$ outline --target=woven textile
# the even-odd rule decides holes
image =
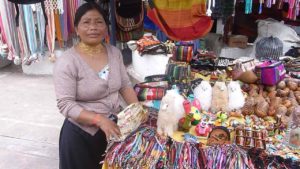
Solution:
[[[206,16],[206,0],[184,0],[186,1],[178,0],[149,0],[149,3],[151,10],[148,10],[147,16],[171,39],[174,40],[193,40],[205,36],[211,29],[213,22],[210,17]]]

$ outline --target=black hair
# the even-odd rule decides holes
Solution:
[[[97,3],[92,1],[87,1],[89,2],[85,3],[78,8],[75,14],[74,25],[76,27],[78,26],[80,19],[81,21],[82,16],[86,14],[88,11],[95,10],[99,12],[102,16],[107,26],[108,26],[109,22],[108,23],[108,18],[104,11]]]
[[[230,140],[230,133],[228,129],[226,127],[222,126],[217,126],[216,128],[215,126],[209,134],[208,138],[210,138],[212,132],[218,129],[225,131],[227,135],[228,139],[229,142]]]

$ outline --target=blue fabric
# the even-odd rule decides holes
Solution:
[[[155,31],[159,29],[158,28],[148,17],[146,12],[145,10],[144,21],[144,29],[151,30]]]

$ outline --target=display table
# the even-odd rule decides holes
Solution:
[[[176,138],[167,140],[155,134],[155,128],[143,126],[138,131],[123,142],[113,145],[107,155],[107,159],[101,169],[116,168],[164,168],[221,168],[219,169],[232,168],[236,169],[245,168],[250,168],[249,169],[273,167],[279,166],[289,168],[299,168],[300,164],[299,162],[291,159],[285,159],[276,154],[271,154],[267,151],[260,149],[243,149],[234,144],[206,147],[201,144],[189,142],[177,142]],[[174,136],[181,140],[181,133],[175,133]],[[299,156],[299,152],[293,152],[293,154],[298,153]]]

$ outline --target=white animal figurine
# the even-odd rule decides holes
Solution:
[[[228,89],[228,94],[229,98],[228,105],[228,110],[231,111],[235,110],[239,110],[244,106],[245,102],[245,98],[242,92],[239,82],[235,81],[231,81],[228,85],[227,87]]]
[[[228,92],[227,87],[225,83],[226,82],[219,82],[217,81],[214,86],[213,89],[212,95],[211,110],[214,113],[216,113],[220,111],[224,111],[227,112],[228,110]]]
[[[158,111],[157,130],[158,134],[166,136],[172,136],[174,131],[178,130],[178,123],[181,118],[185,116],[185,113],[183,105],[184,100],[185,100],[183,96],[180,95],[176,89],[174,90],[175,89],[171,90],[168,90],[165,95],[162,99],[159,112]]]
[[[196,99],[197,98],[200,102],[201,108],[206,111],[210,111],[209,110],[211,106],[212,94],[212,88],[209,82],[203,80],[194,90],[193,92]]]

